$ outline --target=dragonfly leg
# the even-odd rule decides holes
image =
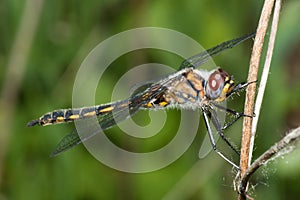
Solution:
[[[232,95],[239,92],[240,91],[244,90],[248,85],[255,83],[257,83],[257,80],[249,82],[243,82],[236,85],[233,90],[232,90],[228,93],[226,95],[227,98]]]
[[[236,117],[233,120],[224,125],[221,129],[222,131],[223,129],[223,131],[229,127],[237,121],[242,117],[255,117],[255,114],[251,115],[244,114],[243,112],[238,112],[234,110],[227,108],[217,104],[212,104],[216,107],[221,110],[226,112],[227,113],[234,115]]]
[[[214,108],[212,106],[210,110],[211,111],[206,111],[210,113],[210,116],[214,126],[216,128],[217,132],[230,148],[239,156],[240,154],[238,150],[232,145],[223,133],[223,127],[222,127],[216,112]]]
[[[221,152],[218,150],[213,136],[211,128],[209,124],[209,119],[212,119],[211,114],[208,110],[202,109],[206,127],[207,129],[209,138],[214,151],[226,161],[232,165],[234,167],[239,170],[239,167],[232,161],[228,158]],[[232,149],[239,155],[238,151],[234,148],[221,131],[220,129],[218,132],[218,133],[221,137],[230,147]]]

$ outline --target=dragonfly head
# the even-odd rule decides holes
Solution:
[[[228,95],[226,94],[230,94],[233,89],[234,89],[235,83],[233,79],[227,72],[220,68],[217,69],[211,73],[205,85],[205,89],[206,97],[217,102],[221,102],[225,100]]]

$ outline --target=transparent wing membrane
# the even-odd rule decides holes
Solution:
[[[77,145],[99,133],[99,131],[108,129],[120,122],[135,114],[139,110],[141,106],[148,103],[148,98],[152,99],[161,94],[165,90],[157,90],[150,93],[148,89],[143,92],[136,95],[127,100],[116,102],[110,104],[106,104],[103,106],[95,106],[98,107],[105,107],[103,109],[114,108],[106,112],[101,113],[97,117],[98,123],[96,123],[92,120],[88,119],[84,119],[84,122],[80,125],[84,125],[87,132],[79,135],[76,128],[69,134],[64,137],[54,149],[50,156],[55,156]],[[99,130],[99,124],[101,128]]]
[[[211,59],[211,57],[212,57],[222,52],[223,51],[234,47],[248,39],[252,38],[255,36],[255,32],[245,36],[231,40],[224,42],[218,45],[200,53],[193,56],[187,59],[181,64],[180,69],[188,68],[189,67],[196,68],[202,65]]]
[[[128,101],[121,102],[113,103],[112,102],[111,106],[116,108],[110,111],[97,116],[98,121],[99,122],[95,124],[93,120],[87,119],[84,120],[84,123],[80,123],[85,125],[87,131],[86,134],[83,134],[79,135],[77,131],[77,129],[75,129],[69,134],[64,137],[55,148],[51,154],[51,156],[55,156],[75,146],[92,137],[96,134],[101,130],[106,130],[129,117],[130,116],[135,114],[138,110],[140,106],[140,105],[137,104],[133,106],[126,106],[127,103],[128,105]],[[124,106],[122,106],[121,108],[122,102]],[[99,128],[99,124],[101,128],[100,130]]]

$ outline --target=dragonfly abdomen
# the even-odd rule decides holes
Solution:
[[[47,113],[39,118],[40,119],[33,120],[28,123],[27,126],[33,126],[38,124],[39,125],[43,126],[60,123],[71,122],[75,120],[88,118],[91,117],[98,115],[102,113],[111,111],[114,108],[110,105],[101,105],[99,106],[87,107],[75,109],[67,109],[57,110]]]

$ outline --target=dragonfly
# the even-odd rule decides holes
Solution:
[[[200,109],[203,115],[211,145],[214,151],[238,170],[238,166],[221,152],[217,148],[212,129],[209,122],[211,121],[217,132],[226,143],[235,153],[239,155],[239,153],[236,149],[223,134],[224,130],[230,126],[241,117],[253,117],[221,106],[219,103],[224,101],[234,94],[244,89],[250,84],[256,82],[255,81],[236,84],[232,76],[223,69],[219,68],[209,71],[198,68],[209,60],[214,56],[243,42],[255,36],[255,33],[251,33],[244,36],[224,42],[207,50],[197,54],[183,61],[180,66],[179,70],[163,78],[156,82],[146,84],[127,99],[100,105],[71,109],[61,109],[46,113],[39,118],[28,122],[27,127],[31,127],[37,125],[44,126],[75,121],[88,119],[96,116],[101,129],[105,130],[110,128],[133,115],[142,109],[147,109],[154,110],[167,108],[196,109]],[[71,133],[65,136],[58,144],[50,156],[55,156],[79,144],[95,135],[95,133],[81,137],[75,128]],[[220,121],[217,114],[216,110],[217,108],[236,117],[233,120],[223,126]]]

